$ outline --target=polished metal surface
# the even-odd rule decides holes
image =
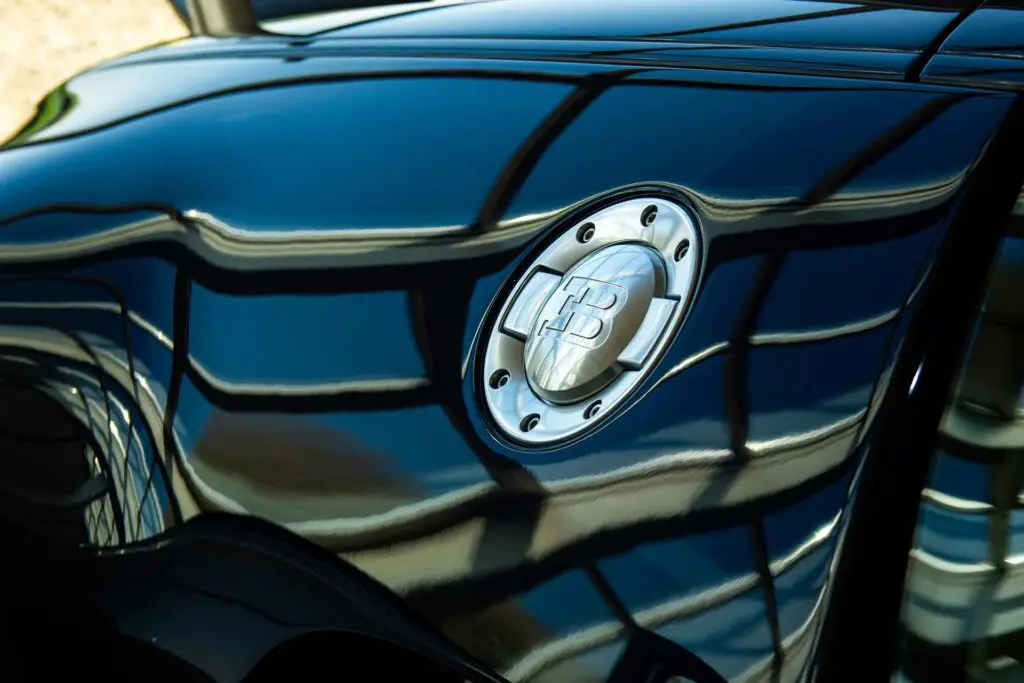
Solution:
[[[666,275],[662,257],[650,247],[627,243],[603,248],[585,258],[565,274],[556,290],[548,295],[533,323],[525,348],[526,374],[531,387],[542,398],[557,404],[575,403],[593,394],[611,382],[619,374],[618,357],[633,341],[653,302],[664,294]],[[668,320],[663,317],[648,333],[648,337],[659,338]]]
[[[535,271],[530,276],[527,282],[515,297],[513,303],[502,324],[502,330],[506,333],[525,341],[540,313],[540,309],[545,303],[550,295],[558,288],[562,281],[561,276],[549,272]]]
[[[702,243],[695,221],[683,206],[662,197],[634,197],[614,203],[561,228],[559,236],[530,263],[526,273],[503,306],[487,338],[481,387],[495,424],[509,439],[533,445],[557,442],[601,423],[618,408],[647,376],[675,333],[690,303],[701,264]]]
[[[657,298],[651,301],[646,313],[638,329],[629,343],[617,357],[617,361],[624,367],[635,370],[641,369],[645,363],[649,360],[654,349],[671,319],[672,314],[676,310],[677,302],[671,299]]]

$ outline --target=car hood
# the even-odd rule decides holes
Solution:
[[[649,40],[688,44],[700,43],[915,52],[924,48],[970,2],[838,2],[834,0],[682,0],[636,0],[626,3],[616,0],[460,0],[453,2],[417,3],[312,15],[269,23],[268,30],[296,34],[354,38],[519,38],[631,40]]]
[[[653,68],[678,67],[903,79],[921,54],[958,14],[956,2],[840,3],[827,0],[724,0],[712,2],[648,0],[626,3],[609,0],[479,0],[470,2],[417,4],[328,13],[269,23],[268,28],[302,36],[276,34],[230,39],[193,38],[162,45],[106,63],[83,73],[51,93],[40,105],[37,117],[8,144],[19,144],[72,134],[224,91],[289,80],[341,78],[388,66],[380,59],[417,60],[420,68],[465,68],[450,60],[505,61],[527,70],[545,69],[544,64],[631,65]]]

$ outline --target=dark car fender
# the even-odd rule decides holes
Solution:
[[[874,48],[814,47],[826,56],[796,73],[765,63],[770,45],[747,45],[748,69],[730,52],[705,70],[666,56],[641,64],[590,51],[589,39],[461,41],[453,54],[430,36],[366,42],[262,37],[168,45],[85,74],[53,97],[60,104],[1,150],[0,346],[13,376],[33,381],[85,426],[97,474],[108,478],[120,527],[91,516],[83,532],[91,546],[153,548],[212,513],[246,513],[269,520],[354,564],[483,663],[510,679],[612,675],[616,662],[642,662],[655,635],[695,654],[726,678],[890,676],[900,599],[917,504],[944,402],[993,258],[1023,185],[1021,97],[964,83],[917,83],[907,70],[918,52],[901,48],[898,68],[881,74],[845,66],[842,74],[807,73],[843,52],[877,56]],[[547,246],[601,208],[639,196],[673,203],[691,214],[700,234],[694,295],[676,337],[631,396],[576,437],[534,448],[499,429],[485,402],[484,350],[503,303]],[[253,559],[251,574],[273,571]]]

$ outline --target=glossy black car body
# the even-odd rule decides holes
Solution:
[[[150,641],[216,680],[242,680],[274,647],[313,631],[356,631],[396,643],[482,680],[643,681],[678,673],[694,680],[881,680],[897,669],[904,576],[940,422],[1000,241],[1020,230],[1024,206],[1024,6],[1014,2],[643,1],[496,0],[410,7],[352,21],[340,12],[270,23],[254,36],[199,36],[130,55],[90,70],[49,94],[35,118],[0,150],[0,338],[12,452],[48,463],[42,472],[13,468],[4,495],[13,520],[33,533],[91,547],[84,590],[129,638]],[[527,449],[498,437],[480,403],[479,338],[526,262],[584,210],[636,193],[676,198],[696,213],[706,245],[698,294],[678,337],[634,401],[600,429],[559,448]],[[401,605],[304,542],[204,515],[243,512],[269,520],[331,551],[405,599]],[[65,452],[18,432],[35,419],[51,437],[57,422],[30,387],[72,416]],[[416,628],[352,617],[378,609],[409,609]],[[162,594],[147,571],[175,581]]]

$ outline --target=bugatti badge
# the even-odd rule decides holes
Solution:
[[[483,368],[485,403],[496,425],[508,437],[523,444],[542,445],[573,437],[601,421],[623,403],[648,374],[676,334],[694,292],[700,265],[701,242],[696,223],[685,208],[662,197],[640,197],[621,201],[583,218],[567,229],[535,258],[502,307],[485,343]]]

